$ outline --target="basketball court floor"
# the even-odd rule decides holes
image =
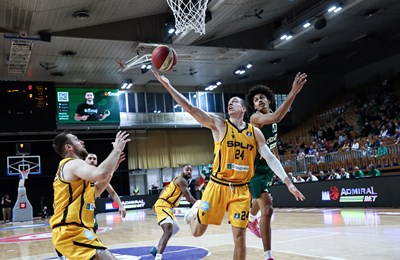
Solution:
[[[273,253],[276,260],[296,259],[294,260],[323,259],[339,260],[346,259],[386,259],[400,259],[400,209],[310,208],[284,208],[275,210],[273,221]],[[129,210],[125,219],[121,219],[117,213],[106,213],[97,215],[100,227],[99,236],[103,241],[119,259],[154,259],[147,251],[157,243],[162,233],[161,228],[156,225],[156,217],[151,210]],[[197,238],[191,237],[188,225],[184,224],[182,217],[186,209],[176,209],[181,229],[176,236],[171,239],[164,255],[164,259],[185,259],[189,260],[206,259],[212,260],[227,259],[232,259],[233,245],[231,230],[226,218],[221,226],[210,226],[203,237]],[[0,259],[56,259],[56,254],[53,249],[51,241],[51,232],[47,221],[38,220],[31,222],[10,223],[0,224]],[[263,250],[261,240],[247,231],[247,259],[262,259]]]

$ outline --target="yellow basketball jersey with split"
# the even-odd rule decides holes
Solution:
[[[168,184],[164,189],[160,195],[154,206],[154,210],[157,216],[157,220],[159,224],[163,221],[168,217],[170,217],[173,221],[175,218],[174,212],[173,208],[179,205],[179,203],[183,195],[182,191],[181,191],[180,187],[175,184],[175,180],[179,177],[175,177],[173,181]]]
[[[57,226],[69,224],[73,224],[92,229],[94,225],[95,191],[94,183],[90,181],[80,180],[68,182],[60,179],[60,175],[65,163],[73,158],[66,158],[60,162],[53,185],[54,191],[54,214],[50,220],[50,226],[53,228]]]
[[[257,150],[254,128],[251,124],[247,124],[245,128],[239,131],[229,120],[225,120],[226,128],[226,132],[222,141],[214,143],[214,152],[213,175],[219,179],[228,181],[234,183],[248,183],[254,174],[254,162]]]
[[[159,197],[159,199],[169,202],[171,205],[175,207],[178,206],[183,194],[179,186],[178,187],[175,183],[176,178],[178,178],[178,176],[174,178],[174,180],[167,185],[162,192]]]
[[[84,180],[70,181],[72,182],[65,181],[60,178],[64,165],[73,158],[66,158],[60,162],[53,185],[54,191],[54,214],[49,221],[52,228],[52,241],[55,248],[67,258],[71,260],[86,259],[93,259],[97,253],[97,250],[103,250],[107,248],[104,245],[93,231],[94,223],[95,193],[95,189],[94,182]]]

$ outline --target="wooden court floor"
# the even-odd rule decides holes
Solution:
[[[296,260],[323,259],[339,260],[346,259],[375,259],[383,260],[400,259],[400,209],[392,209],[306,208],[277,208],[274,213],[273,222],[272,246],[275,260],[283,260],[292,259]],[[147,252],[147,248],[156,244],[162,233],[161,228],[157,226],[155,214],[150,210],[129,210],[126,219],[121,219],[117,213],[107,213],[98,215],[99,226],[104,230],[98,235],[102,240],[112,251],[124,248],[142,248],[142,252],[137,255],[130,255],[118,254],[117,259],[153,259]],[[38,220],[33,222],[9,223],[0,225],[0,259],[52,259],[56,256],[50,238],[50,230],[47,221]],[[207,260],[232,259],[233,247],[231,228],[226,219],[221,226],[210,226],[203,237],[195,238],[191,236],[188,225],[184,224],[182,217],[186,209],[177,209],[178,219],[181,228],[178,234],[170,240],[168,246],[188,246],[208,251]],[[262,259],[262,241],[247,231],[247,259]],[[175,251],[164,255],[164,259],[191,259],[191,249],[177,249],[185,252],[180,255]]]

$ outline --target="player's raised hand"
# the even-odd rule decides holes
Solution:
[[[165,86],[169,85],[170,83],[169,81],[165,76],[161,75],[157,72],[153,70],[151,70],[152,72],[158,80],[159,82]]]
[[[307,81],[307,74],[305,73],[298,72],[297,75],[296,75],[292,85],[292,91],[295,93],[293,94],[298,94],[301,90],[304,85]]]
[[[115,141],[111,144],[113,144],[113,148],[120,151],[121,152],[123,151],[127,142],[131,141],[132,140],[128,138],[129,135],[130,134],[124,131],[119,131],[116,136]]]

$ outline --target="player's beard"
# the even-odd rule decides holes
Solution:
[[[84,160],[88,155],[88,154],[87,150],[83,147],[80,148],[80,149],[75,146],[74,148],[75,152],[76,155],[80,158]]]

